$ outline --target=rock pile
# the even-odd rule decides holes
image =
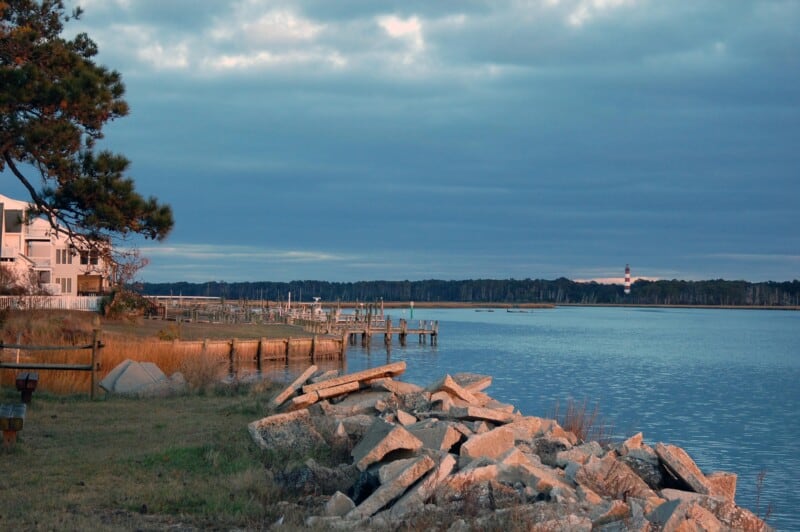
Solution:
[[[320,373],[313,365],[273,400],[284,411],[249,424],[252,439],[264,449],[302,452],[323,445],[349,452],[352,462],[328,469],[309,458],[302,467],[278,473],[285,485],[330,496],[321,515],[308,518],[306,525],[339,529],[378,529],[403,525],[463,530],[513,525],[532,530],[765,530],[769,528],[757,516],[735,504],[736,474],[719,472],[705,475],[683,449],[659,443],[652,447],[644,443],[641,433],[615,445],[581,441],[571,432],[564,430],[555,420],[522,415],[511,405],[498,402],[484,392],[493,380],[488,376],[469,374],[447,375],[426,388],[392,379],[405,371],[405,363],[400,362],[352,374]]]

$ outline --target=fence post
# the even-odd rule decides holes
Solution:
[[[99,342],[100,330],[95,328],[93,331],[93,336],[91,356],[91,382],[90,399],[95,400],[95,393],[97,378],[96,372],[99,368],[99,349],[100,347]]]

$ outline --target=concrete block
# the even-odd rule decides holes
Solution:
[[[713,472],[706,476],[710,489],[710,494],[724,497],[733,502],[735,499],[737,484],[737,476],[735,473],[725,472]]]
[[[318,369],[316,365],[311,365],[294,380],[281,392],[276,396],[272,400],[273,405],[278,406],[282,405],[286,400],[297,392]]]
[[[324,512],[325,516],[336,516],[341,517],[345,515],[355,508],[355,505],[351,499],[341,492],[337,491],[328,501],[325,505]]]
[[[379,390],[383,390],[391,392],[397,395],[402,395],[422,392],[424,389],[420,386],[410,383],[398,381],[387,377],[369,380],[369,385],[374,389]]]
[[[403,494],[406,489],[413,484],[435,466],[434,461],[431,457],[424,455],[410,461],[412,462],[403,470],[390,479],[387,483],[383,484],[358,506],[349,512],[346,516],[347,519],[360,519],[371,516],[376,513],[387,504],[394,499]]]
[[[351,382],[365,381],[377,378],[391,376],[393,377],[402,374],[406,368],[406,363],[403,361],[385,365],[345,375],[322,382],[306,385],[301,388],[304,394],[330,387],[340,385]]]
[[[462,372],[452,375],[453,380],[459,385],[465,389],[473,393],[482,391],[491,385],[493,376]]]
[[[467,439],[461,446],[460,450],[459,465],[465,465],[469,462],[478,458],[484,457],[492,459],[496,459],[514,447],[514,437],[512,431],[504,427],[499,427],[482,434],[476,434]]]
[[[441,457],[438,464],[419,483],[414,486],[406,493],[392,506],[390,514],[393,518],[401,518],[405,515],[421,507],[434,493],[442,482],[449,477],[455,468],[456,464],[456,457],[449,453]]]
[[[465,407],[452,407],[448,412],[451,417],[464,420],[483,420],[495,423],[502,424],[510,423],[518,419],[517,415],[501,411],[486,408],[471,406]]]
[[[576,482],[591,489],[600,495],[617,499],[622,499],[632,496],[645,499],[657,496],[637,474],[627,465],[616,458],[615,453],[610,453],[601,459],[593,456],[582,466],[578,470],[574,477]]]
[[[407,427],[410,433],[420,439],[423,443],[423,448],[448,451],[461,440],[463,436],[461,432],[455,428],[453,423],[445,421],[430,420],[434,423],[416,424]]]
[[[696,492],[707,495],[711,493],[711,487],[705,476],[687,453],[680,447],[658,443],[655,447],[655,451],[664,466],[685,482]]]
[[[396,417],[398,422],[402,425],[407,427],[417,422],[417,418],[403,410],[399,409],[396,412]]]
[[[423,443],[406,429],[399,425],[391,425],[378,417],[372,424],[362,439],[354,448],[351,454],[359,470],[364,471],[373,463],[380,461],[383,457],[390,453],[398,450],[415,451],[422,448]]]
[[[267,450],[281,450],[305,452],[317,447],[325,445],[325,440],[313,426],[308,410],[299,410],[292,412],[274,415],[253,422],[248,425],[248,429],[254,442],[261,448]]]
[[[474,397],[472,393],[461,386],[449,375],[445,375],[441,380],[428,387],[426,390],[434,394],[439,391],[444,391],[462,400],[471,405],[476,405],[479,401]]]

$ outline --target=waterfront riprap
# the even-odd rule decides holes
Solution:
[[[781,530],[800,529],[800,494],[789,488],[800,465],[796,442],[800,441],[800,392],[795,384],[800,380],[800,313],[766,310],[595,308],[572,307],[536,310],[527,313],[477,312],[473,309],[416,309],[414,318],[440,321],[440,343],[435,347],[413,343],[404,348],[394,345],[389,353],[381,346],[349,348],[345,371],[355,371],[393,361],[406,361],[409,367],[401,379],[425,386],[433,376],[458,370],[493,375],[492,396],[515,405],[526,415],[549,416],[558,402],[563,406],[571,399],[597,404],[610,433],[622,439],[641,431],[649,443],[668,442],[686,449],[702,469],[738,472],[737,503],[763,515],[770,504],[774,506],[769,523]],[[762,472],[765,480],[759,493],[757,482]],[[396,318],[403,317],[401,309],[392,312]]]

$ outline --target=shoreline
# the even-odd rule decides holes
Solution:
[[[800,311],[800,306],[717,305],[659,304],[611,303],[514,303],[492,302],[426,302],[413,301],[414,308],[437,309],[554,309],[558,307],[618,307],[622,308],[709,309],[734,310],[771,310]],[[381,305],[381,303],[342,302],[334,303],[322,302],[322,307],[327,309],[332,308],[356,308],[362,305]],[[410,302],[384,301],[382,304],[384,309],[401,309],[410,308]],[[304,302],[299,303],[305,305],[310,303]]]

